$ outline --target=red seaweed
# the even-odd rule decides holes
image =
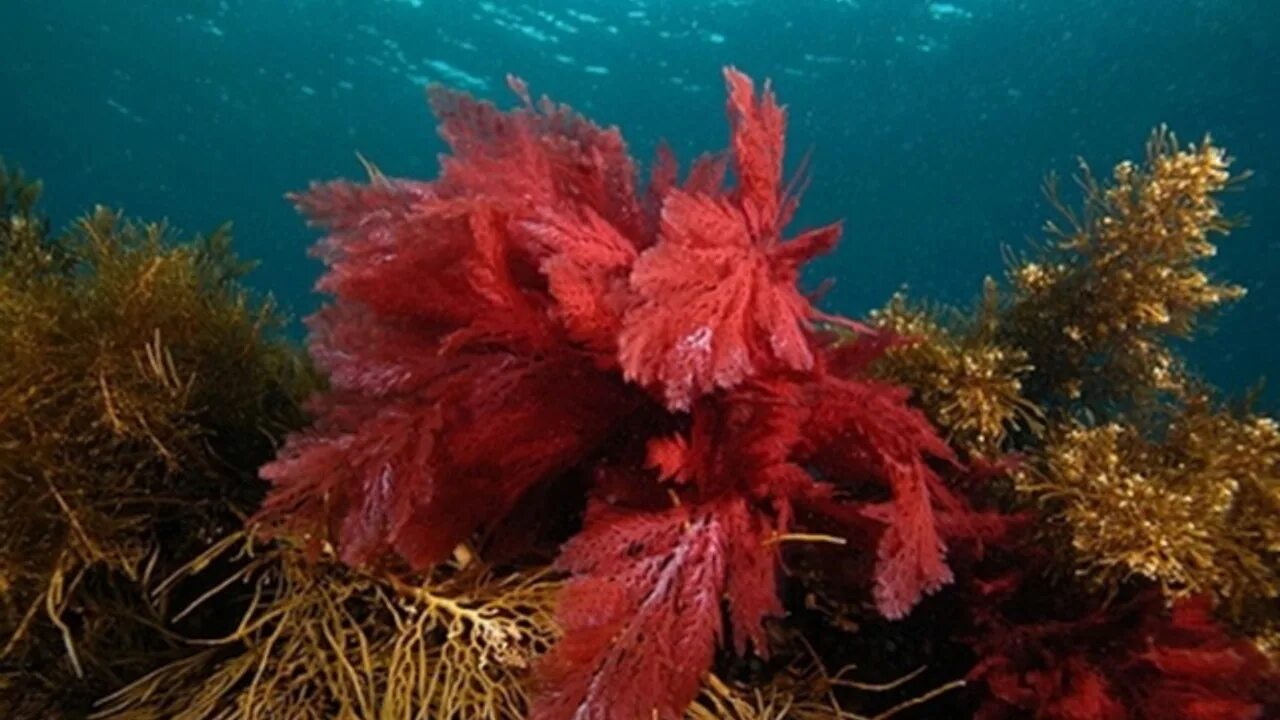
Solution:
[[[418,569],[430,565],[478,531],[496,529],[528,492],[572,471],[592,479],[583,529],[564,546],[557,566],[568,576],[558,609],[565,636],[541,664],[533,718],[680,717],[723,641],[738,653],[769,654],[764,621],[780,615],[778,545],[801,528],[799,509],[847,529],[848,551],[878,558],[866,585],[884,616],[902,618],[924,596],[953,580],[945,559],[949,540],[980,536],[1000,520],[974,513],[947,481],[961,463],[901,388],[863,378],[868,353],[893,344],[867,335],[864,326],[818,312],[796,285],[801,265],[835,245],[838,224],[783,238],[798,198],[782,178],[785,114],[767,85],[759,97],[747,76],[728,69],[731,151],[701,158],[681,183],[673,154],[661,149],[647,190],[637,190],[634,164],[617,129],[600,127],[547,99],[534,103],[522,81],[510,81],[522,104],[512,112],[434,87],[429,96],[450,151],[432,183],[389,179],[374,171],[368,184],[320,184],[294,198],[301,211],[330,233],[317,247],[328,268],[318,286],[334,298],[311,322],[311,352],[330,377],[330,387],[311,403],[315,419],[261,474],[274,484],[260,518],[318,539],[333,539],[349,564],[369,564],[393,552]],[[663,416],[632,467],[603,451],[639,412]],[[832,326],[864,334],[856,353]]]

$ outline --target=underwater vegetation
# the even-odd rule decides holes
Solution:
[[[1224,608],[1238,614],[1243,603],[1275,597],[1280,589],[1277,574],[1277,503],[1276,470],[1280,465],[1280,430],[1272,418],[1212,410],[1203,397],[1172,415],[1158,440],[1144,436],[1138,428],[1113,422],[1091,427],[1076,425],[1055,429],[1043,452],[1043,472],[1018,474],[1023,490],[1040,498],[1067,532],[1083,578],[1103,586],[1117,586],[1130,576],[1141,576],[1158,584],[1168,597],[1215,594]]]
[[[1220,206],[1222,192],[1246,179],[1248,174],[1231,175],[1228,155],[1208,138],[1199,145],[1182,146],[1163,126],[1151,135],[1144,163],[1120,162],[1104,186],[1082,162],[1077,180],[1084,194],[1079,210],[1066,206],[1051,175],[1045,191],[1066,224],[1050,221],[1046,226],[1050,244],[1037,259],[1015,262],[1009,273],[1014,289],[1004,333],[1011,344],[1026,349],[1032,368],[1029,392],[1051,406],[1070,401],[1100,412],[1117,403],[1141,401],[1159,393],[1179,393],[1189,382],[1166,340],[1189,337],[1204,314],[1245,294],[1242,287],[1212,281],[1199,263],[1217,253],[1212,236],[1227,233],[1233,225]]]
[[[57,717],[56,707],[88,706],[97,695],[182,650],[161,631],[165,612],[147,588],[219,536],[236,529],[260,498],[255,467],[273,452],[275,438],[302,419],[297,403],[312,385],[304,360],[275,333],[282,320],[268,301],[254,299],[239,282],[248,267],[231,254],[227,229],[183,242],[163,225],[133,223],[101,207],[55,236],[35,208],[41,186],[0,168],[0,527],[0,704],[25,717]]]
[[[871,323],[888,337],[896,340],[870,368],[877,376],[913,388],[913,402],[922,408],[955,449],[975,457],[997,458],[1006,448],[1010,433],[1041,431],[1044,411],[1027,397],[1023,385],[1032,369],[1026,349],[1003,342],[996,332],[1002,327],[997,286],[988,278],[980,308],[969,316],[951,308],[936,308],[913,303],[902,293],[894,295],[885,307],[871,312]]]
[[[285,543],[267,546],[241,533],[230,536],[181,571],[175,581],[185,580],[222,554],[249,559],[230,580],[252,589],[250,602],[231,602],[244,613],[226,636],[204,641],[204,650],[154,672],[104,699],[101,716],[131,719],[401,717],[519,717],[528,704],[522,674],[548,648],[557,633],[550,615],[557,585],[545,572],[495,575],[488,568],[461,559],[442,564],[418,582],[407,583],[388,575],[364,572],[347,567],[333,557],[309,558],[303,550]],[[227,604],[228,580],[213,600]]]
[[[295,435],[263,475],[274,483],[262,516],[304,536],[335,538],[342,559],[359,566],[393,553],[414,569],[429,567],[482,527],[494,527],[537,484],[567,472],[581,480],[560,502],[585,509],[580,530],[562,547],[554,567],[567,576],[555,610],[562,636],[539,664],[531,718],[677,717],[693,701],[720,645],[739,655],[770,653],[764,621],[784,614],[778,593],[779,555],[786,542],[804,539],[810,513],[834,519],[853,553],[875,559],[869,579],[878,611],[894,619],[952,580],[946,548],[1000,532],[1000,518],[974,511],[951,484],[966,470],[902,389],[863,377],[867,354],[812,326],[861,327],[817,311],[795,286],[800,265],[836,242],[838,225],[782,237],[798,199],[782,175],[784,115],[767,86],[760,94],[745,75],[728,70],[731,153],[701,160],[681,182],[673,156],[664,151],[645,193],[633,187],[634,168],[617,131],[602,129],[548,100],[535,104],[518,81],[511,83],[525,104],[511,114],[447,90],[433,90],[432,102],[453,152],[436,183],[393,180],[374,173],[369,184],[325,183],[296,198],[303,211],[331,232],[319,249],[330,268],[320,283],[337,300],[314,319],[312,353],[332,383],[317,400],[314,430]],[[740,182],[725,185],[730,167]]]
[[[1169,598],[1210,593],[1236,615],[1244,604],[1277,597],[1277,473],[1280,468],[1275,420],[1215,400],[1215,392],[1186,371],[1169,341],[1188,339],[1210,311],[1245,294],[1242,288],[1210,280],[1200,262],[1216,253],[1211,236],[1228,232],[1234,224],[1221,213],[1220,196],[1247,176],[1229,173],[1230,158],[1209,141],[1182,147],[1168,130],[1160,127],[1149,139],[1145,163],[1120,162],[1107,185],[1081,167],[1082,209],[1066,206],[1052,177],[1045,190],[1072,230],[1048,223],[1049,244],[1033,259],[1012,259],[1007,292],[988,278],[979,307],[969,313],[912,308],[904,297],[896,297],[872,319],[909,340],[887,352],[877,371],[916,389],[915,399],[958,447],[975,454],[1020,453],[1028,460],[1011,473],[1021,493],[1043,505],[1042,524],[1062,532],[1080,578],[1112,592],[1134,575],[1154,581]]]
[[[318,183],[291,199],[326,236],[316,246],[330,303],[308,321],[310,365],[276,335],[277,311],[247,293],[224,231],[185,242],[100,208],[56,237],[35,210],[39,187],[6,173],[0,229],[0,394],[0,605],[7,644],[0,659],[0,695],[21,717],[180,718],[430,718],[844,720],[926,717],[1241,720],[1276,716],[1280,572],[1280,433],[1274,420],[1220,399],[1179,361],[1175,347],[1243,289],[1211,279],[1203,264],[1231,227],[1219,200],[1242,177],[1212,140],[1189,146],[1158,128],[1141,163],[1122,162],[1106,180],[1081,170],[1078,206],[1051,182],[1047,189],[1062,217],[1025,257],[1011,254],[1005,280],[985,279],[975,308],[948,308],[899,294],[864,321],[826,313],[797,285],[801,267],[836,244],[841,226],[788,231],[807,176],[783,176],[786,113],[769,87],[726,69],[729,149],[699,157],[684,171],[663,146],[643,182],[621,135],[509,80],[518,102],[510,111],[437,86],[428,94],[449,151],[433,181],[391,178],[366,161],[367,180]]]

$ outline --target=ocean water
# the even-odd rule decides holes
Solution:
[[[814,224],[844,217],[846,234],[838,251],[811,267],[807,280],[837,279],[826,305],[844,314],[863,314],[904,284],[917,296],[958,303],[974,297],[983,275],[1001,273],[1001,246],[1021,247],[1051,214],[1038,189],[1046,171],[1071,172],[1079,155],[1102,171],[1123,157],[1139,157],[1149,130],[1163,121],[1188,140],[1210,132],[1256,174],[1228,206],[1252,223],[1223,241],[1213,271],[1250,288],[1250,295],[1214,321],[1215,331],[1190,350],[1192,361],[1212,379],[1234,392],[1275,371],[1280,311],[1280,6],[1273,0],[567,0],[536,2],[473,0],[0,0],[0,87],[0,155],[47,181],[46,207],[59,224],[99,202],[196,231],[234,220],[241,253],[264,261],[252,280],[302,316],[320,302],[310,289],[320,267],[304,253],[315,238],[282,198],[312,179],[360,176],[359,151],[390,174],[430,177],[441,149],[423,98],[427,82],[445,83],[510,105],[507,72],[604,123],[621,125],[636,155],[647,160],[659,138],[667,138],[683,159],[727,142],[720,68],[728,63],[773,83],[791,112],[789,163],[812,151],[812,182],[796,223]]]

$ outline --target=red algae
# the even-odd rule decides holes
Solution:
[[[797,200],[782,180],[785,115],[767,85],[758,96],[750,78],[729,68],[730,163],[737,186],[726,187],[724,162],[704,158],[679,185],[673,157],[665,149],[644,195],[634,186],[635,169],[617,130],[600,127],[547,99],[534,104],[522,82],[511,81],[523,105],[508,113],[460,94],[433,88],[430,97],[450,151],[435,182],[398,181],[375,173],[366,186],[341,182],[315,186],[294,200],[328,235],[318,248],[328,267],[320,285],[334,301],[312,320],[312,354],[331,375],[331,388],[313,400],[314,426],[295,436],[262,475],[274,484],[261,517],[316,538],[334,536],[348,563],[369,563],[392,551],[416,568],[440,561],[473,532],[498,525],[528,489],[571,471],[609,475],[600,451],[637,412],[665,414],[688,432],[649,437],[622,491],[588,488],[589,508],[581,532],[564,547],[558,565],[569,577],[558,606],[564,636],[542,664],[534,718],[678,717],[694,698],[726,631],[737,653],[769,654],[763,620],[780,615],[778,540],[802,528],[796,506],[875,532],[853,532],[879,560],[868,583],[880,612],[896,618],[953,578],[945,560],[948,524],[934,511],[935,499],[947,494],[950,512],[967,512],[942,479],[959,461],[901,389],[841,372],[840,342],[821,328],[841,321],[818,313],[796,285],[800,266],[835,245],[838,225],[783,237]]]

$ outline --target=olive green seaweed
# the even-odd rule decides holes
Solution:
[[[231,253],[229,227],[186,241],[163,224],[134,223],[101,206],[55,236],[37,208],[41,187],[16,172],[0,171],[0,707],[17,708],[17,717],[79,717],[97,695],[188,651],[165,626],[168,607],[147,592],[150,585],[218,537],[236,529],[262,493],[255,468],[271,456],[282,433],[302,421],[298,403],[314,381],[302,355],[279,335],[283,319],[270,299],[254,297],[240,282],[249,267]]]

